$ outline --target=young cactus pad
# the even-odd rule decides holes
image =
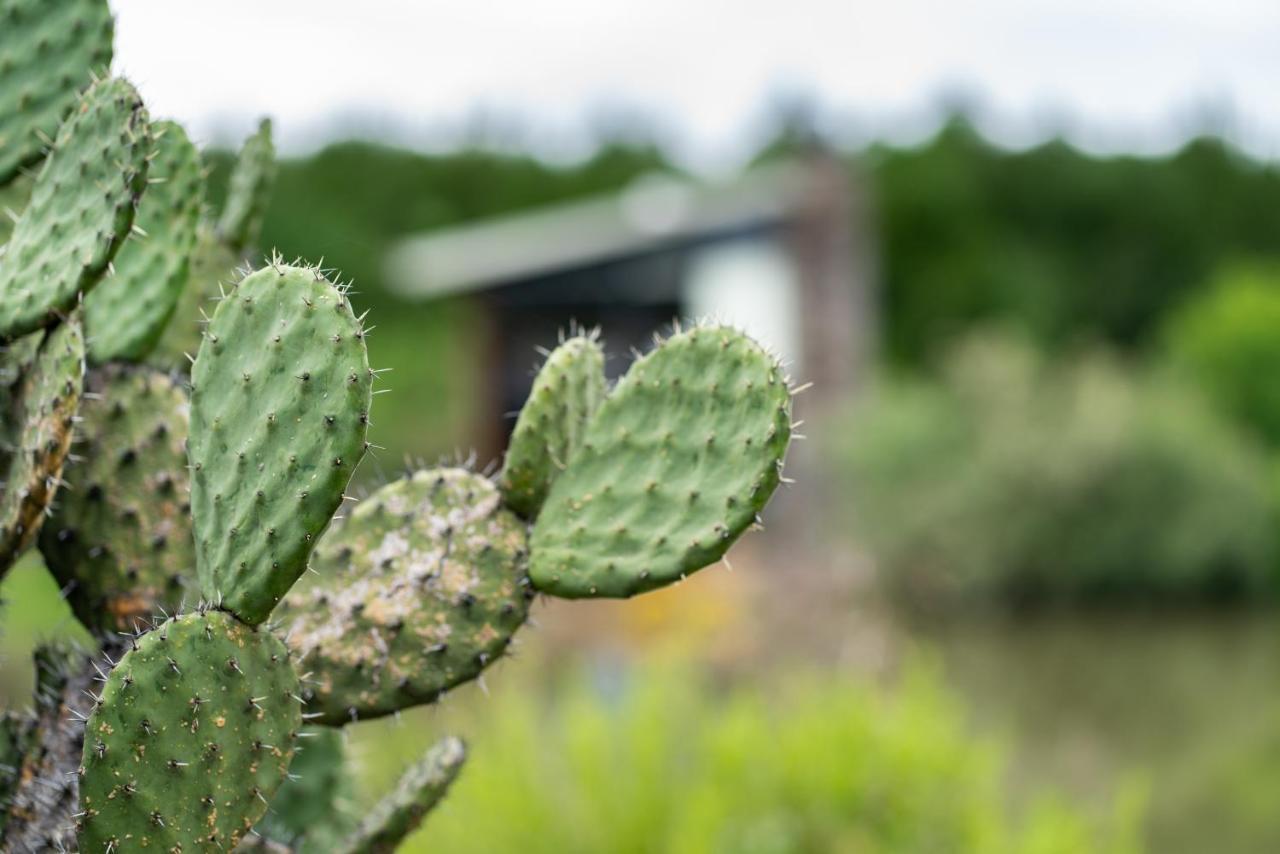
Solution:
[[[230,179],[227,198],[217,228],[219,239],[234,251],[242,251],[256,239],[269,202],[277,170],[270,120],[263,118],[260,123],[258,131],[247,139],[243,145]]]
[[[394,792],[376,805],[355,834],[336,850],[345,854],[392,854],[409,834],[416,830],[433,807],[443,798],[463,767],[466,757],[466,746],[457,738],[447,737],[431,748],[425,756],[409,768],[400,779]]]
[[[65,476],[75,486],[61,493],[53,514],[42,529],[40,547],[48,567],[66,591],[72,609],[83,624],[100,634],[131,630],[161,609],[175,610],[183,598],[186,575],[194,569],[194,547],[190,522],[189,483],[185,447],[188,430],[188,402],[183,386],[170,375],[144,366],[111,365],[91,370],[85,380],[86,395],[80,411],[81,420],[73,450],[77,460],[67,464]]]
[[[106,0],[0,0],[0,121],[0,187],[12,180],[21,168],[39,160],[62,119],[74,107],[78,92],[90,84],[93,71],[105,72],[112,58],[113,20]]]
[[[190,254],[186,280],[180,291],[178,301],[170,319],[148,359],[152,363],[168,369],[187,371],[190,367],[189,355],[194,355],[202,341],[202,331],[226,286],[235,278],[238,257],[216,237],[210,224],[200,223],[197,230],[196,240]]]
[[[53,322],[99,281],[133,225],[136,205],[146,186],[147,160],[153,149],[145,108],[133,87],[122,79],[108,79],[92,86],[59,131],[53,149],[35,181],[31,197],[0,258],[0,339],[18,337]]]
[[[318,269],[273,264],[246,277],[217,307],[192,370],[191,431],[189,445],[197,567],[203,595],[253,626],[263,621],[304,569],[314,542],[328,524],[365,449],[372,381],[362,327],[346,298]]]
[[[188,262],[196,237],[203,197],[204,180],[199,154],[180,126],[170,121],[153,124],[157,150],[149,168],[148,188],[141,201],[135,224],[138,235],[123,246],[114,261],[114,274],[96,286],[85,300],[85,326],[91,362],[99,363],[114,360],[140,361],[152,350],[173,313],[188,275]]]
[[[436,699],[445,690],[474,678],[504,652],[513,634],[524,622],[531,593],[526,576],[527,541],[524,523],[501,505],[500,494],[488,480],[461,468],[423,471],[377,490],[323,538],[312,558],[316,583],[289,596],[281,612],[290,645],[311,672],[307,710],[329,725],[383,715]]]
[[[576,335],[557,347],[550,355],[536,377],[527,402],[521,411],[515,426],[499,483],[507,506],[523,517],[531,519],[536,517],[552,484],[576,452],[587,424],[605,396],[604,356],[595,335]]]
[[[230,851],[267,810],[268,801],[286,777],[301,719],[298,678],[281,642],[268,632],[255,630],[220,610],[177,616],[142,636],[112,670],[86,726],[82,759],[80,851]]]
[[[81,396],[84,367],[84,343],[77,315],[49,332],[33,334],[6,346],[0,345],[0,505],[0,575],[4,574],[25,548],[34,540],[54,495],[72,439],[73,423]]]
[[[671,583],[719,559],[742,532],[753,523],[779,482],[781,465],[790,437],[790,394],[785,376],[776,361],[750,338],[726,326],[706,326],[675,335],[635,363],[596,412],[571,463],[554,484],[532,531],[530,575],[537,589],[562,597],[625,597]]]

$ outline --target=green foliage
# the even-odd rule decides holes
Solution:
[[[589,422],[578,452],[554,484],[533,529],[530,575],[537,589],[567,598],[628,596],[666,585],[718,560],[756,518],[778,484],[791,429],[789,384],[775,360],[747,336],[730,328],[710,326],[679,333],[633,364]]]
[[[37,162],[44,156],[47,138],[53,135],[61,121],[75,106],[77,93],[90,83],[92,73],[105,71],[111,60],[114,24],[108,5],[100,0],[0,0],[0,68],[4,68],[4,86],[0,88],[0,187],[14,179],[19,169]]]
[[[204,178],[198,153],[179,124],[170,121],[152,124],[157,147],[148,172],[148,188],[142,199],[134,226],[142,233],[122,247],[114,262],[114,273],[85,297],[85,324],[92,360],[100,364],[114,359],[138,361],[147,356],[156,345],[177,304],[188,275],[188,260],[195,242],[203,198]]]
[[[51,152],[36,179],[30,199],[0,258],[0,338],[14,338],[53,323],[97,283],[130,232],[139,198],[145,188],[149,157],[153,146],[146,110],[132,85],[121,79],[109,79],[91,86],[74,114],[59,130]]]
[[[1044,800],[1023,820],[1009,808],[1002,755],[989,741],[973,738],[960,710],[928,671],[917,669],[889,692],[828,673],[777,674],[768,687],[717,689],[706,676],[677,662],[661,661],[638,669],[612,668],[556,684],[546,699],[529,684],[503,691],[494,701],[468,706],[446,722],[466,725],[474,748],[466,772],[426,829],[407,843],[403,851],[495,852],[657,854],[855,852],[1136,852],[1134,816],[1102,823]],[[369,762],[397,764],[402,746],[380,741]]]
[[[82,759],[80,841],[82,851],[132,850],[154,846],[159,850],[228,851],[265,814],[270,797],[286,778],[301,722],[299,683],[284,645],[269,632],[257,630],[218,610],[175,617],[142,636],[112,670],[88,721]]]
[[[1273,448],[1280,447],[1280,388],[1272,380],[1280,371],[1280,270],[1254,267],[1236,267],[1217,277],[1208,291],[1189,301],[1168,321],[1165,338],[1169,355],[1175,366],[1186,372],[1221,408]]]
[[[110,365],[91,370],[85,380],[86,395],[79,412],[81,420],[72,448],[75,459],[66,465],[65,476],[76,487],[61,493],[50,519],[43,528],[39,547],[51,572],[68,591],[67,597],[79,621],[100,634],[132,630],[162,609],[175,610],[185,597],[185,588],[194,567],[186,445],[188,430],[188,398],[181,384],[172,376],[144,366]]]
[[[527,578],[528,541],[524,524],[502,505],[498,491],[489,480],[461,469],[425,470],[379,489],[322,538],[311,561],[318,577],[309,589],[288,596],[279,614],[287,626],[290,646],[313,674],[308,689],[309,711],[321,722],[337,726],[354,719],[376,717],[435,700],[446,690],[476,677],[503,654],[516,630],[523,625],[532,593]]]
[[[51,331],[34,333],[7,345],[0,344],[0,485],[0,577],[8,570],[21,554],[34,541],[52,501],[72,439],[73,425],[82,390],[85,344],[77,314]]]
[[[261,622],[304,570],[315,538],[322,533],[343,498],[345,488],[364,453],[373,374],[368,365],[363,330],[343,292],[330,283],[318,269],[274,264],[247,276],[217,308],[192,370],[191,438],[189,443],[197,566],[203,595],[253,625]]]
[[[1280,169],[1248,161],[1215,138],[1195,140],[1169,158],[1094,157],[1058,141],[1013,153],[988,144],[962,119],[955,119],[927,144],[914,148],[874,147],[866,156],[883,236],[883,334],[888,356],[899,365],[923,366],[975,322],[998,320],[1023,325],[1045,344],[1068,345],[1083,337],[1127,347],[1149,344],[1167,313],[1201,285],[1225,259],[1280,252],[1273,224],[1280,211]]]
[[[595,334],[579,334],[560,344],[549,356],[535,378],[527,400],[520,412],[510,440],[499,482],[507,506],[526,519],[536,518],[550,488],[578,450],[588,423],[605,396],[604,354]]]
[[[1142,596],[1194,598],[1258,593],[1274,587],[1275,540],[1269,507],[1265,459],[1186,388],[1162,379],[1135,376],[1104,356],[1092,353],[1071,365],[1047,366],[1033,351],[1007,338],[972,338],[948,358],[945,384],[887,382],[846,432],[848,445],[834,450],[843,456],[856,528],[870,546],[890,587],[914,601],[971,597],[1028,601],[1097,599]]]

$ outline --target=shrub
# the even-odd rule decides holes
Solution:
[[[543,698],[529,686],[502,694],[501,700],[449,712],[476,733],[471,764],[431,823],[406,846],[406,851],[488,852],[657,854],[728,854],[732,852],[1055,852],[1135,850],[1135,817],[1097,822],[1058,800],[1041,798],[1023,820],[1011,814],[1000,752],[990,741],[972,739],[957,704],[943,692],[931,671],[917,668],[888,693],[863,683],[811,673],[781,680],[767,691],[761,686],[718,690],[688,667],[652,664],[633,670],[581,673]],[[385,737],[365,746],[373,766],[400,763],[404,745]]]
[[[1209,290],[1185,305],[1167,324],[1165,339],[1172,362],[1198,383],[1215,403],[1273,447],[1280,447],[1280,385],[1273,380],[1280,372],[1280,268],[1236,267],[1220,275]]]
[[[1270,587],[1274,549],[1266,459],[1185,387],[1166,377],[1137,376],[1104,354],[1090,353],[1069,364],[1045,364],[1031,349],[1011,338],[987,335],[968,339],[949,358],[941,384],[891,380],[864,406],[842,451],[856,529],[873,553],[890,588],[916,602],[941,598],[1002,599],[1018,602],[1144,596],[1183,598],[1256,594]]]

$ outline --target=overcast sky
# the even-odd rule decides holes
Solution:
[[[962,94],[979,105],[987,128],[1009,144],[1024,144],[1052,130],[1064,130],[1084,146],[1107,150],[1162,150],[1205,123],[1224,128],[1254,152],[1270,157],[1280,154],[1280,0],[887,0],[871,3],[848,0],[438,0],[218,0],[111,0],[117,14],[117,69],[135,78],[155,115],[180,118],[202,141],[234,137],[247,130],[258,114],[271,114],[286,148],[308,148],[337,135],[389,133],[401,140],[447,142],[468,127],[496,126],[555,157],[578,154],[608,117],[641,115],[661,124],[663,136],[688,163],[712,169],[742,157],[759,141],[767,105],[795,93],[812,93],[831,126],[851,138],[886,133],[905,140],[927,132],[942,105]]]

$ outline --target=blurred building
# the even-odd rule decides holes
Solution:
[[[552,346],[569,323],[602,327],[611,380],[625,371],[634,352],[649,348],[654,331],[669,331],[674,321],[708,317],[736,324],[781,355],[792,377],[822,390],[810,400],[834,401],[856,391],[872,353],[874,328],[872,288],[875,267],[866,203],[845,162],[823,153],[754,169],[732,180],[707,184],[662,176],[646,177],[619,193],[429,232],[399,242],[387,257],[387,284],[406,297],[428,299],[461,294],[478,302],[484,318],[489,399],[478,406],[477,444],[482,458],[498,455],[512,421],[500,416],[522,407],[539,359],[536,348]]]

